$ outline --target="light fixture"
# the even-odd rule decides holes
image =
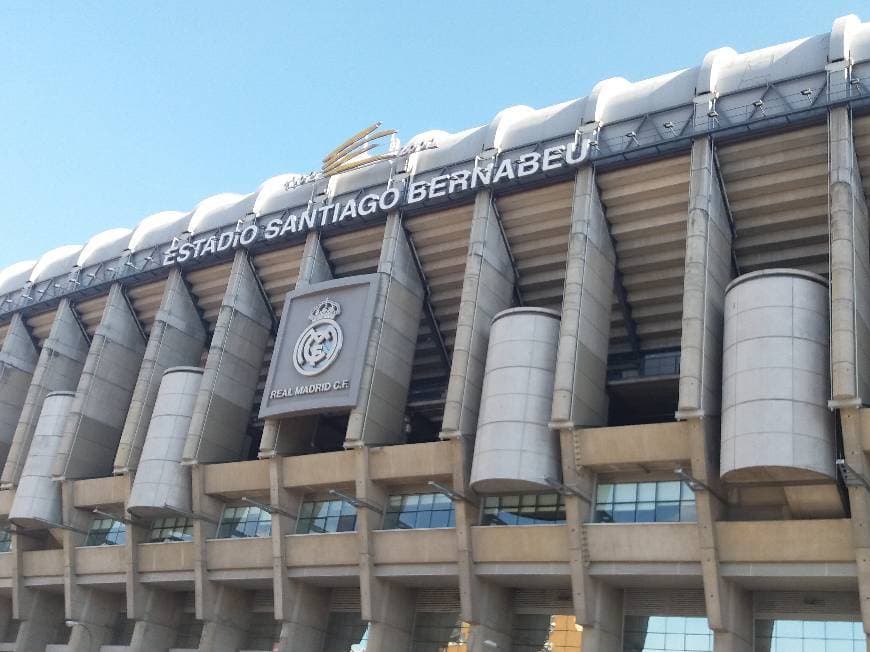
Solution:
[[[867,479],[863,475],[859,473],[846,462],[844,458],[838,458],[835,462],[846,486],[857,487],[863,487],[870,493],[870,484]]]
[[[433,487],[440,493],[452,500],[459,500],[467,502],[471,502],[465,495],[450,488],[434,480],[428,480],[427,484]]]
[[[674,474],[684,482],[692,491],[696,493],[700,491],[707,491],[718,500],[724,504],[727,504],[727,500],[708,485],[694,477],[682,467],[679,467],[674,470]]]
[[[383,509],[380,507],[368,501],[351,496],[335,489],[329,489],[328,493],[335,496],[348,503],[358,508],[362,507],[383,515]]]
[[[546,484],[555,490],[561,495],[572,495],[580,498],[586,502],[591,504],[592,502],[591,498],[577,488],[561,483],[553,478],[547,477],[543,479]]]
[[[275,513],[295,519],[299,517],[279,507],[265,504],[256,501],[247,497],[243,496],[240,501],[249,504],[260,509],[265,512],[271,514]]]

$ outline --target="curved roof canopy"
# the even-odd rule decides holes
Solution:
[[[585,126],[602,127],[622,121],[639,119],[654,112],[669,112],[666,120],[685,121],[691,118],[691,108],[698,95],[727,96],[774,84],[785,84],[799,77],[825,74],[827,64],[846,60],[857,66],[870,67],[870,23],[861,23],[859,18],[851,14],[835,19],[830,32],[742,54],[724,46],[710,51],[699,65],[632,83],[618,76],[596,83],[587,96],[535,110],[525,106],[512,106],[501,111],[487,124],[455,133],[428,131],[416,136],[406,144],[413,146],[433,140],[437,147],[413,152],[409,158],[409,169],[418,174],[475,159],[481,152],[519,147],[562,136]],[[252,213],[259,216],[306,204],[312,195],[312,184],[297,185],[301,178],[298,174],[282,174],[266,180],[251,194],[222,193],[204,199],[190,212],[165,211],[144,218],[132,232],[126,229],[112,229],[92,237],[84,248],[71,245],[46,252],[30,270],[28,278],[33,282],[67,272],[76,264],[89,265],[115,257],[126,249],[137,251],[165,243],[185,230],[197,234],[234,223]],[[385,181],[391,164],[377,164],[329,177],[328,188],[330,197]],[[24,283],[23,262],[0,271],[0,293],[10,292]],[[740,102],[752,102],[740,95]],[[866,77],[870,70],[859,73]]]

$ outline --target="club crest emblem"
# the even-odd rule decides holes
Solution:
[[[343,338],[342,329],[335,320],[341,313],[341,308],[338,302],[327,297],[317,304],[308,316],[312,323],[300,334],[296,342],[293,353],[293,363],[296,370],[301,374],[307,376],[314,376],[324,371],[335,362],[342,348]]]

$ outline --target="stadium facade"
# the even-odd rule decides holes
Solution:
[[[0,651],[281,651],[579,650],[599,652],[630,650],[865,650],[870,623],[870,224],[870,25],[851,15],[835,20],[829,33],[743,54],[724,48],[709,52],[698,66],[638,82],[608,78],[582,98],[542,109],[506,108],[487,125],[457,133],[427,132],[368,160],[357,155],[378,137],[371,128],[338,148],[318,174],[277,176],[247,195],[216,194],[187,212],[163,212],[0,271]]]

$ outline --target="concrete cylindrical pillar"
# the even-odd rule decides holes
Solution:
[[[67,391],[51,392],[46,395],[26,459],[10,513],[9,520],[16,525],[25,528],[38,528],[61,522],[61,485],[52,480],[52,468],[61,443],[63,426],[74,400],[75,393]]]
[[[180,465],[185,442],[202,378],[203,370],[197,367],[174,367],[166,370],[161,381],[128,504],[128,512],[144,518],[152,518],[165,512],[165,505],[187,510],[191,510],[191,481],[190,470]]]
[[[834,476],[834,422],[826,403],[830,396],[829,299],[827,280],[814,274],[792,269],[772,269],[746,274],[732,281],[726,290],[723,368],[723,390],[721,434],[721,476],[733,482],[767,480],[800,480]]]
[[[548,427],[552,399],[560,320],[558,312],[537,308],[513,308],[497,314],[492,323],[487,355],[471,477],[473,490],[483,493],[514,491],[537,491],[549,488],[545,478],[561,479],[558,435]]]

